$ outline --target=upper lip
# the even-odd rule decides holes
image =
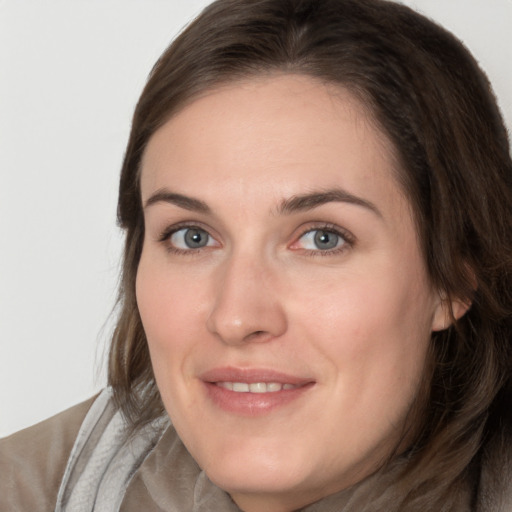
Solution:
[[[315,381],[311,378],[298,376],[270,369],[260,368],[247,368],[225,367],[220,367],[207,370],[198,377],[205,382],[232,382],[255,383],[259,382],[289,384],[300,386]]]

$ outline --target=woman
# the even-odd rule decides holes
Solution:
[[[118,212],[126,237],[119,319],[110,350],[108,391],[43,428],[3,442],[12,475],[23,450],[32,450],[35,434],[52,446],[50,471],[32,454],[29,492],[12,482],[7,503],[19,510],[44,502],[59,510],[393,511],[504,511],[512,509],[511,418],[511,340],[512,168],[506,131],[485,76],[461,44],[438,26],[399,4],[378,0],[219,0],[206,9],[159,59],[137,105],[121,176]],[[53,441],[56,430],[62,428],[64,439]]]

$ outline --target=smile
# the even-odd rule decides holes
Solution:
[[[294,403],[301,404],[303,395],[308,395],[315,386],[317,381],[313,378],[261,368],[219,367],[207,371],[199,376],[207,401],[226,412],[230,414],[253,417],[267,414],[285,408],[293,407]]]
[[[267,382],[256,382],[252,383],[240,382],[216,382],[215,384],[220,387],[225,389],[239,393],[269,393],[278,392],[284,390],[292,390],[300,386],[288,383],[283,384],[275,382],[265,383]]]

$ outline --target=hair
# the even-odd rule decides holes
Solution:
[[[507,133],[488,80],[468,51],[452,34],[407,7],[387,0],[216,0],[185,29],[157,61],[137,105],[121,173],[117,218],[126,235],[119,299],[119,316],[109,354],[109,380],[117,403],[135,429],[165,412],[154,380],[146,339],[135,296],[135,280],[144,239],[144,222],[140,188],[140,163],[147,143],[158,128],[201,93],[237,80],[275,73],[297,73],[345,88],[367,104],[372,117],[394,146],[399,164],[399,179],[412,206],[423,253],[431,281],[447,301],[456,300],[471,305],[467,313],[446,330],[433,333],[425,380],[425,405],[410,453],[407,473],[401,477],[401,503],[408,510],[448,510],[455,488],[471,476],[471,468],[478,462],[488,438],[498,431],[507,411],[512,411],[512,168]]]

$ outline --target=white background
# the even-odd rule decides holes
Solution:
[[[0,0],[0,437],[39,421],[90,396],[105,384],[105,350],[112,327],[111,313],[115,300],[122,238],[115,224],[117,181],[133,109],[151,66],[179,30],[198,13],[209,0]],[[510,130],[512,120],[512,0],[412,0],[407,2],[455,32],[477,56],[493,83]]]

